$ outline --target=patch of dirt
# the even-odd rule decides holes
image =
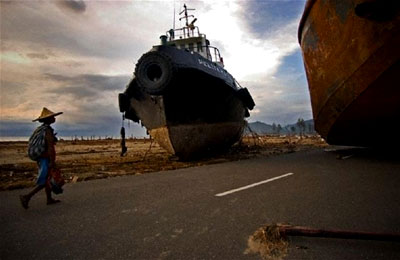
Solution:
[[[203,158],[191,161],[181,161],[170,155],[156,143],[148,139],[129,139],[125,141],[128,148],[127,156],[120,157],[120,140],[93,140],[71,141],[59,141],[56,146],[57,156],[57,164],[67,181],[80,181],[126,175],[142,174],[152,172],[172,170],[184,168],[251,158],[259,156],[271,156],[328,146],[319,136],[300,137],[276,136],[247,136],[222,154],[209,155]],[[37,164],[27,157],[27,142],[0,142],[0,190],[8,190],[34,186],[37,173]]]

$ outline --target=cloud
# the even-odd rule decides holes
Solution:
[[[78,13],[82,13],[86,11],[86,5],[84,1],[80,0],[76,1],[72,0],[68,0],[64,1],[57,1],[58,6],[65,9]]]
[[[54,81],[64,86],[52,90],[51,92],[62,95],[72,95],[76,98],[88,98],[95,99],[103,96],[104,92],[122,91],[127,84],[130,78],[129,76],[112,76],[102,75],[88,74],[84,74],[73,76],[68,76],[57,74],[51,74],[49,73],[44,75],[50,80]]]
[[[248,85],[252,90],[253,97],[256,101],[256,108],[262,107],[262,111],[258,113],[251,112],[251,121],[260,121],[272,123],[273,122],[286,124],[290,124],[296,121],[300,117],[307,119],[312,118],[311,103],[300,50],[298,50],[293,53],[282,58],[280,65],[273,75],[260,81],[243,82],[243,85]]]
[[[25,98],[24,95],[28,86],[28,85],[22,82],[21,83],[12,81],[8,81],[2,78],[0,82],[1,86],[1,92],[0,98],[1,108],[6,107],[15,107],[22,101],[20,100]],[[7,89],[7,95],[4,94],[6,94],[4,90]]]
[[[74,122],[80,125],[94,125],[101,128],[100,124],[109,124],[114,121],[110,118],[121,119],[118,106],[118,93],[123,91],[129,82],[130,77],[122,75],[113,76],[90,74],[81,74],[73,76],[68,76],[57,74],[46,74],[46,77],[57,86],[48,90],[48,97],[56,100],[65,112],[64,120],[69,124],[74,124]],[[116,125],[120,125],[118,122]]]
[[[47,60],[49,58],[48,55],[41,53],[28,53],[27,56],[32,59],[38,59]]]
[[[244,10],[241,14],[243,19],[247,21],[248,30],[258,38],[270,38],[282,33],[282,27],[285,27],[289,21],[294,21],[299,22],[306,1],[296,0],[282,0],[280,1],[249,1],[247,5],[244,6]]]
[[[88,57],[93,57],[113,59],[118,58],[132,59],[132,50],[143,45],[141,52],[149,49],[151,45],[157,43],[158,36],[165,30],[161,28],[162,20],[158,23],[146,23],[140,8],[140,3],[120,2],[90,2],[90,12],[86,11],[84,15],[74,16],[59,9],[60,2],[24,2],[8,5],[1,9],[2,48],[23,50],[32,49],[44,51],[50,49],[64,56],[70,55]],[[153,30],[155,24],[160,24],[159,30]],[[143,6],[150,5],[143,2]],[[166,16],[160,14],[159,18]],[[151,32],[156,35],[149,36]]]
[[[30,136],[34,130],[35,126],[32,122],[33,121],[26,121],[6,120],[0,119],[0,136]]]
[[[222,53],[228,70],[240,81],[264,78],[268,75],[273,75],[280,64],[281,60],[284,56],[288,55],[299,49],[296,36],[297,35],[298,17],[296,16],[288,18],[281,22],[278,32],[273,34],[266,34],[262,28],[254,27],[262,23],[254,23],[255,17],[260,17],[268,24],[267,16],[263,16],[263,14],[272,12],[270,6],[279,6],[281,3],[277,1],[270,1],[226,2],[223,1],[206,5],[208,10],[204,15],[201,9],[197,12],[200,14],[198,24],[211,40],[212,45],[217,41],[223,44],[218,46],[223,48],[226,52]],[[248,10],[254,10],[252,13]]]

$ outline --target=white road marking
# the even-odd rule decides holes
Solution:
[[[262,181],[245,186],[235,189],[231,190],[221,193],[215,195],[215,196],[220,197],[224,196],[237,192],[247,189],[270,182],[283,178],[293,175],[295,173],[289,173],[285,174],[275,177]]]

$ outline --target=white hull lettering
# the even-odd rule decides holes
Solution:
[[[216,71],[225,75],[228,74],[225,71],[218,66],[214,64],[213,64],[201,59],[198,59],[199,64],[204,66],[208,68]]]

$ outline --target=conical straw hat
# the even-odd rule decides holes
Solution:
[[[55,113],[51,111],[45,107],[43,107],[41,114],[39,117],[31,121],[33,121],[33,122],[43,119],[48,118],[54,116],[54,117],[63,113],[64,112],[59,112]]]

